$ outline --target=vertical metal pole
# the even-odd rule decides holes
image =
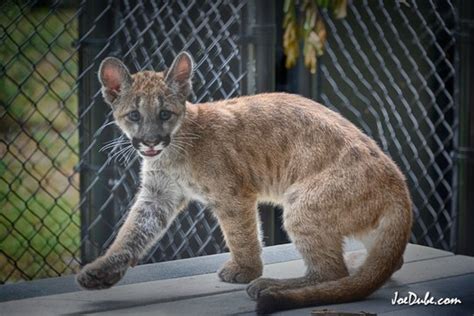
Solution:
[[[110,109],[103,101],[101,97],[93,98],[101,88],[97,78],[98,64],[105,55],[99,55],[113,29],[113,14],[108,1],[89,0],[84,2],[82,13],[79,20],[79,71],[81,75],[79,83],[80,145],[80,156],[81,160],[80,171],[81,215],[81,259],[83,264],[91,261],[100,255],[104,243],[110,236],[114,222],[113,203],[106,205],[106,201],[110,194],[109,183],[113,176],[112,168],[106,168],[99,172],[106,161],[106,155],[98,150],[105,141],[113,137],[112,132],[104,130],[99,136],[93,136],[102,125]],[[102,17],[96,21],[98,16]],[[94,66],[89,69],[90,65]]]
[[[271,0],[257,0],[255,4],[255,26],[254,24],[256,67],[256,88],[258,93],[275,91],[275,54],[276,36],[275,13],[275,1]]]
[[[457,222],[458,234],[456,252],[462,254],[474,256],[474,90],[473,86],[474,82],[474,1],[468,1],[458,0],[457,5],[458,13],[457,48],[459,59],[456,71],[456,83],[459,90],[457,102],[459,107],[458,114],[459,123],[458,154],[458,168],[457,172],[458,178],[458,208],[459,214]]]
[[[302,55],[298,60],[296,65],[293,70],[296,74],[295,79],[297,83],[297,93],[308,98],[315,100],[319,98],[317,86],[318,82],[317,81],[318,78],[316,74],[311,74],[309,69],[304,65],[304,59]],[[320,67],[321,57],[318,57],[317,69],[319,73]],[[301,43],[300,52],[303,52],[303,46]]]
[[[270,92],[275,90],[275,73],[276,61],[275,63],[276,47],[275,1],[271,0],[257,0],[253,3],[255,10],[255,23],[252,31],[254,39],[255,53],[255,84],[257,93]],[[275,230],[280,228],[275,225],[275,219],[276,213],[274,207],[269,205],[261,205],[260,209],[264,235],[264,241],[265,245],[271,245],[275,244]]]

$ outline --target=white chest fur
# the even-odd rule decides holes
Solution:
[[[180,164],[172,163],[166,159],[155,159],[153,160],[144,160],[142,166],[142,172],[152,174],[160,174],[167,177],[170,180],[174,182],[181,192],[180,193],[187,199],[197,201],[204,204],[207,204],[207,199],[200,189],[198,179],[194,179],[190,176],[191,174],[185,166]]]

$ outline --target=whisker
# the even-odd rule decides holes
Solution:
[[[171,143],[177,144],[184,145],[192,146],[193,144],[184,140],[177,139],[173,139],[173,141]]]
[[[194,141],[198,138],[187,138],[175,137],[171,140],[174,142],[182,142],[190,145],[194,143]]]
[[[203,129],[203,126],[193,119],[192,119],[189,117],[187,117],[185,116],[184,120],[188,120],[190,122],[194,124],[200,128]]]
[[[129,148],[121,154],[116,157],[115,157],[114,161],[119,163],[123,163],[126,155],[127,155],[130,150],[131,150],[133,149]]]
[[[111,158],[115,160],[113,161],[117,161],[118,157],[119,157],[125,152],[131,148],[133,148],[133,146],[131,144],[127,146],[123,148],[122,148],[116,152],[111,155]]]
[[[100,127],[103,128],[116,123],[115,120],[112,120],[112,121],[105,124]]]
[[[184,136],[194,136],[200,138],[202,137],[198,134],[196,133],[186,132],[184,133],[179,133],[175,136],[177,137]]]
[[[171,146],[170,145],[169,149],[171,152],[177,155],[181,154],[173,147]]]
[[[181,153],[177,151],[174,147],[174,146],[171,145],[168,147],[171,152],[177,155],[178,155]]]
[[[127,156],[126,155],[125,162],[125,163],[127,167],[130,163],[130,159],[135,156],[133,155],[136,154],[136,151],[132,148]]]
[[[184,149],[182,146],[182,145],[175,143],[170,143],[170,146],[174,147],[178,147]]]
[[[186,152],[185,148],[181,147],[176,144],[170,144],[170,149],[175,149],[178,154],[180,153],[183,154],[187,154],[187,150]]]
[[[191,141],[199,139],[196,137],[175,137],[172,139],[177,140],[187,140]]]
[[[128,141],[124,142],[120,142],[106,145],[99,149],[100,152],[105,151],[111,148],[113,149],[111,151],[117,150],[116,149],[121,147],[123,145],[129,144],[129,142]]]
[[[118,160],[120,164],[121,163],[124,164],[126,166],[127,166],[126,157],[130,154],[131,150],[134,150],[130,148],[122,154]]]
[[[119,137],[113,139],[106,142],[104,143],[107,144],[112,143],[118,140],[123,140],[125,139],[124,135],[120,135]]]
[[[173,142],[178,143],[189,145],[191,146],[195,145],[193,144],[191,139],[173,139]]]
[[[105,146],[114,145],[114,144],[123,143],[129,142],[128,140],[124,139],[118,139],[111,141],[103,145]]]
[[[104,151],[112,147],[116,147],[120,145],[128,144],[129,142],[129,140],[127,139],[122,135],[105,143],[99,150],[100,152],[103,151]],[[112,150],[113,151],[115,148]]]

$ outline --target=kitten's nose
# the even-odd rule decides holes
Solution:
[[[155,139],[144,139],[143,138],[142,143],[147,146],[152,147],[156,146],[157,144],[161,142],[161,139],[157,138],[153,138]]]

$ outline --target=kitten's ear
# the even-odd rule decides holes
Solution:
[[[166,73],[165,82],[176,92],[180,94],[185,98],[188,96],[191,91],[192,85],[191,81],[193,73],[194,62],[190,54],[186,52],[181,52],[174,60],[170,68]]]
[[[105,101],[111,105],[116,99],[118,95],[125,92],[131,88],[132,83],[132,79],[130,73],[128,69],[119,59],[112,57],[108,57],[101,62],[99,69],[99,80],[102,86],[102,93]]]

